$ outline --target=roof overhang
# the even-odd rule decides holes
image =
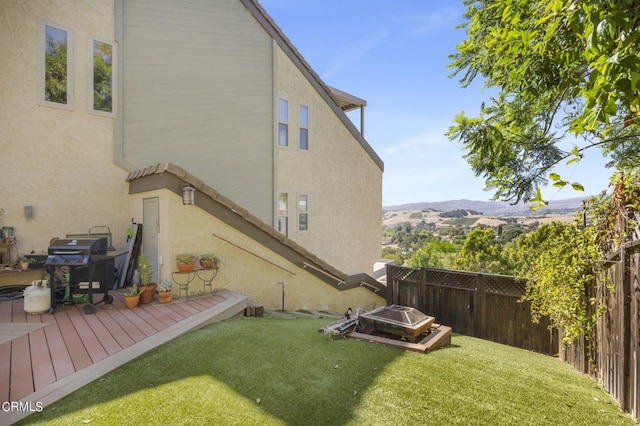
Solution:
[[[330,86],[327,86],[329,89],[336,102],[342,111],[350,111],[356,109],[361,108],[367,105],[367,101],[353,95]]]

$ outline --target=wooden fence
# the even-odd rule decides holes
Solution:
[[[640,411],[640,240],[625,244],[607,260],[605,270],[588,296],[597,300],[596,306],[603,306],[605,310],[598,320],[591,336],[577,340],[567,348],[560,344],[561,334],[548,328],[549,322],[543,319],[536,325],[531,320],[529,303],[519,301],[526,285],[513,277],[429,268],[409,268],[387,265],[387,303],[414,307],[427,314],[435,317],[437,322],[453,327],[454,332],[497,342],[550,355],[559,354],[560,358],[579,371],[597,379],[618,402],[623,410],[638,418]]]
[[[554,330],[550,330],[548,321],[543,318],[538,324],[532,323],[529,302],[519,302],[525,288],[525,283],[514,277],[430,268],[410,268],[387,265],[387,303],[413,307],[428,315],[435,317],[437,322],[450,326],[455,332],[546,354],[555,355],[559,352],[558,333]]]
[[[598,379],[609,393],[618,401],[622,409],[637,419],[640,412],[640,321],[640,240],[623,244],[616,253],[607,260],[605,271],[597,281],[594,293],[591,297],[596,297],[597,305],[605,307],[605,312],[599,317],[595,329],[589,339],[581,339],[562,352],[561,357],[579,371]]]

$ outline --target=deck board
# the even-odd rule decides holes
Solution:
[[[50,354],[48,350],[46,336],[43,328],[29,333],[29,349],[31,354],[34,386],[36,390],[52,383],[56,380],[54,369]],[[29,323],[42,324],[42,319],[40,315],[30,315],[28,319]]]
[[[95,314],[86,315],[82,310],[82,305],[56,305],[55,314],[29,315],[24,312],[22,299],[0,302],[0,324],[14,324],[17,333],[8,335],[9,341],[0,344],[0,401],[43,401],[45,405],[64,397],[70,392],[154,347],[203,324],[228,318],[241,312],[246,305],[246,297],[227,292],[224,297],[207,295],[161,305],[156,302],[133,309],[126,308],[122,295],[114,292],[114,301],[113,305],[97,304]],[[27,414],[0,412],[0,424],[11,424]]]

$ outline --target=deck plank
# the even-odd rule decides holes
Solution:
[[[6,368],[0,368],[0,401],[9,401],[10,374],[11,356],[11,341],[0,344],[0,366],[6,366]],[[12,305],[14,301],[4,301],[0,303],[0,323],[11,323]]]
[[[147,305],[143,305],[137,308],[138,310],[142,310],[147,313],[153,317],[155,322],[163,328],[169,327],[177,322],[163,311],[161,310],[154,309],[151,307],[147,307]]]
[[[55,314],[59,328],[74,366],[75,372],[92,364],[91,359],[69,315],[70,311],[77,309],[76,306],[70,305],[72,306],[65,306],[64,310]]]
[[[136,326],[135,322],[140,322],[135,319],[133,321],[125,315],[124,315],[122,310],[116,309],[111,309],[107,311],[114,321],[116,321],[120,326],[127,334],[128,336],[136,342],[138,342],[148,337]]]
[[[123,349],[132,345],[136,343],[115,320],[111,316],[107,310],[97,310],[95,314],[100,320],[110,331],[112,335]]]
[[[123,349],[111,333],[107,327],[103,324],[98,316],[94,315],[87,315],[85,319],[89,327],[96,337],[100,342],[102,346],[108,355],[112,355]]]
[[[10,396],[11,400],[18,400],[33,392],[34,392],[33,381],[33,372],[31,366],[31,359],[29,349],[29,339],[27,334],[11,340],[11,359]],[[27,320],[27,315],[24,311],[24,306],[23,299],[17,299],[12,304],[12,322],[17,323],[25,323]]]
[[[58,314],[48,315],[49,324],[44,329],[48,347],[50,352],[56,378],[57,381],[75,372],[74,366],[61,333],[56,316]]]
[[[85,315],[80,305],[75,306],[70,306],[66,311],[70,320],[91,360],[92,364],[107,357],[108,355],[102,344],[88,324],[86,318],[94,315]]]
[[[27,335],[11,340],[11,366],[10,389],[10,400],[19,400],[34,392],[31,358],[29,355],[29,339]]]
[[[0,323],[15,324],[16,329],[29,334],[9,336],[11,340],[0,344],[0,397],[2,401],[14,401],[24,398],[36,398],[42,392],[49,393],[71,380],[75,382],[78,375],[84,376],[83,370],[93,365],[102,365],[111,358],[119,359],[121,352],[134,353],[147,350],[154,345],[152,341],[166,341],[169,337],[164,335],[176,336],[194,327],[210,307],[214,307],[222,302],[233,305],[242,299],[207,296],[197,297],[168,304],[160,304],[156,302],[132,309],[126,308],[121,294],[112,293],[114,297],[114,304],[97,306],[95,314],[84,314],[81,305],[57,305],[54,314],[29,315],[24,312],[24,304],[22,299],[0,302]],[[218,315],[223,319],[229,316],[223,309]],[[39,323],[43,327],[35,330]],[[0,412],[0,425],[3,416]]]
[[[44,329],[42,328],[29,333],[29,349],[31,356],[31,362],[33,373],[33,379],[35,391],[55,382],[56,378],[54,369],[50,354]],[[29,323],[42,323],[42,315],[30,315],[27,319]]]

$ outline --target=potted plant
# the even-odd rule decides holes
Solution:
[[[138,258],[137,263],[137,267],[140,278],[140,285],[142,288],[143,293],[140,297],[140,304],[146,304],[151,303],[154,299],[156,284],[151,282],[153,272],[153,268],[144,254],[140,254]]]
[[[203,269],[213,269],[217,267],[218,266],[219,258],[215,255],[211,253],[206,253],[201,255],[200,254],[200,258],[199,262]]]
[[[190,253],[182,253],[175,256],[176,257],[177,268],[179,272],[190,272],[194,270],[195,266],[196,256]]]
[[[169,280],[163,280],[158,287],[158,303],[165,304],[170,302],[172,298],[172,282]]]
[[[17,260],[17,261],[20,265],[23,271],[28,269],[30,264],[33,263],[33,259],[28,259],[23,256],[20,256]]]
[[[142,292],[135,283],[129,287],[127,291],[124,295],[125,302],[127,307],[131,309],[135,308],[139,303],[140,296]]]

